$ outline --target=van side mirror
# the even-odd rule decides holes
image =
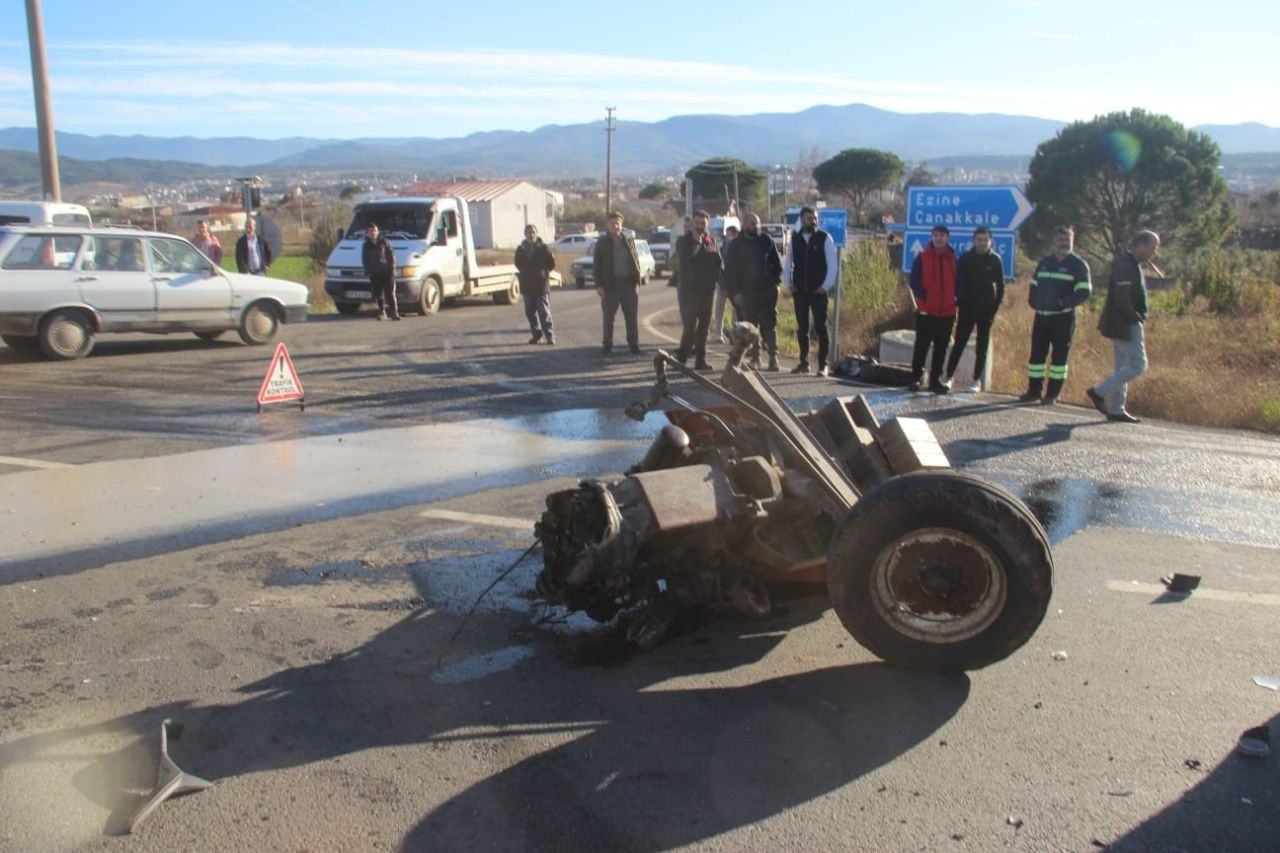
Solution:
[[[337,241],[341,242],[345,236],[345,229],[342,227],[338,227],[336,230],[336,235]]]
[[[447,246],[447,237],[445,231],[438,231],[432,244],[436,246]]]

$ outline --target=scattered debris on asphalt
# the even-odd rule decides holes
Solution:
[[[163,802],[173,796],[202,790],[212,787],[213,783],[183,771],[170,757],[168,751],[168,741],[170,730],[175,740],[180,739],[183,729],[182,725],[167,718],[161,722],[160,729],[159,763],[156,782],[147,800],[131,819],[129,825],[129,832],[133,833]]]
[[[1161,582],[1165,585],[1169,592],[1190,594],[1193,590],[1197,588],[1201,580],[1200,576],[1175,573],[1161,578]]]
[[[1052,660],[1057,661],[1064,661],[1068,659],[1068,653],[1064,650],[1060,650],[1055,652],[1051,655]]]
[[[1260,675],[1253,678],[1254,683],[1262,687],[1272,690],[1280,690],[1280,677],[1274,676],[1264,676]]]
[[[1242,733],[1237,743],[1236,751],[1245,756],[1256,758],[1266,758],[1270,752],[1270,731],[1268,725],[1264,725],[1248,729]]]

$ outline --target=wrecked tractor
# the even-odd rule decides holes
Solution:
[[[733,352],[718,382],[692,371],[660,350],[654,359],[656,379],[648,401],[627,408],[633,418],[666,403],[668,420],[640,462],[618,479],[581,482],[577,488],[552,493],[536,530],[543,543],[544,565],[537,584],[540,597],[603,622],[626,613],[628,639],[641,650],[655,647],[684,616],[731,608],[759,618],[771,613],[770,585],[781,579],[825,580],[837,616],[856,641],[889,663],[917,670],[955,672],[980,668],[1007,657],[1029,640],[1045,615],[1052,589],[1052,559],[1045,530],[1022,502],[998,486],[953,470],[925,421],[900,417],[881,425],[862,396],[834,398],[817,411],[794,414],[758,371],[744,364],[744,354],[757,338],[753,326],[741,323],[733,330]],[[724,405],[700,408],[672,393],[672,370],[720,398]]]

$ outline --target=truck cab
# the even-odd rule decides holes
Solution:
[[[341,314],[357,314],[362,304],[376,299],[362,263],[362,250],[369,226],[375,224],[394,250],[396,266],[396,292],[402,311],[414,305],[423,316],[436,312],[445,298],[490,294],[497,303],[512,304],[520,297],[515,265],[480,266],[476,260],[470,217],[466,201],[456,197],[405,198],[374,199],[356,206],[352,219],[326,262],[325,288]]]

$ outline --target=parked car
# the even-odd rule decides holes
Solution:
[[[578,288],[584,288],[590,285],[594,285],[593,266],[593,254],[589,253],[579,258],[575,259],[571,265],[571,271]],[[639,283],[643,286],[656,274],[654,258],[649,245],[646,240],[635,240],[635,244],[640,267],[641,278]]]
[[[267,344],[277,337],[281,324],[306,321],[308,309],[307,286],[279,279],[230,273],[218,268],[182,236],[122,228],[12,225],[0,227],[0,338],[14,351],[40,351],[53,359],[73,359],[89,355],[97,334],[125,332],[169,333],[192,332],[204,340],[213,340],[234,328],[246,344]]]
[[[664,272],[669,268],[672,248],[672,231],[667,228],[658,228],[651,233],[647,241],[650,247],[655,263],[656,272]]]
[[[553,252],[570,256],[575,256],[590,252],[599,236],[598,233],[576,233],[563,235],[548,246]]]
[[[787,239],[790,232],[785,224],[775,224],[771,223],[761,225],[762,232],[768,235],[773,241],[780,255],[785,255],[787,248]]]

